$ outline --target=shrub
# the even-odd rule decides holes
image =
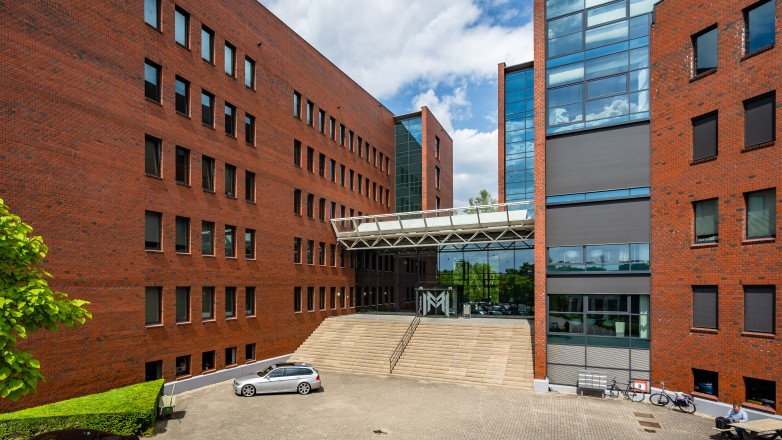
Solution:
[[[100,430],[122,435],[132,435],[146,432],[151,433],[156,418],[158,398],[162,393],[163,379],[155,381],[137,384],[100,393],[67,400],[51,404],[0,415],[0,440],[28,438],[40,433],[55,430],[75,428],[86,428]]]

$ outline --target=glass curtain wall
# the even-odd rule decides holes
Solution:
[[[550,294],[548,298],[548,343],[641,348],[649,348],[650,329],[649,325],[650,295],[626,295],[620,294],[600,295]]]
[[[422,120],[421,116],[395,122],[395,144],[396,158],[395,162],[396,180],[396,212],[422,211]]]
[[[547,32],[546,80],[547,88],[547,135],[638,120],[649,119],[649,30],[653,8],[659,0],[546,0]]]
[[[534,98],[533,68],[505,74],[505,193],[507,202],[524,201],[533,201],[534,197]]]

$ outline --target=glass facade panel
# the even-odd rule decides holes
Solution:
[[[764,3],[751,9],[746,12],[746,53],[752,53],[758,50],[774,44],[775,38],[775,1],[771,0]]]
[[[505,145],[505,194],[506,202],[525,201],[534,201],[534,114],[532,100],[534,95],[533,80],[534,76],[532,68],[504,74],[506,83],[514,83],[516,90],[505,92],[506,109],[510,107],[516,110],[512,114],[506,110],[506,116],[505,126],[506,130]],[[510,101],[518,101],[522,106]],[[532,209],[531,205],[528,209]]]
[[[587,14],[587,26],[590,27],[596,26],[618,20],[626,18],[627,12],[626,0],[614,3],[589,10]]]
[[[552,247],[548,248],[548,272],[562,272],[605,271],[609,272],[624,271],[649,271],[649,243],[634,243],[632,244],[618,244],[575,246]]]
[[[636,339],[648,340],[650,335],[649,323],[650,295],[629,295],[625,294],[603,295],[598,294],[586,295],[577,294],[563,295],[548,295],[548,333],[555,336],[548,336],[549,343],[562,342],[568,344],[582,344],[604,346],[614,346],[642,348],[648,348],[648,342],[637,343],[627,339]],[[559,334],[588,335],[586,339],[565,340]]]
[[[396,159],[395,163],[396,173],[396,212],[402,212],[422,210],[422,167],[421,163],[422,155],[422,120],[420,116],[395,122],[396,142]]]

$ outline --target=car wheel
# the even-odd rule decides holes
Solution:
[[[299,384],[297,388],[297,392],[302,395],[305,395],[311,392],[311,388],[310,384],[306,382],[303,382]]]
[[[251,385],[244,385],[241,390],[241,394],[246,397],[251,397],[255,395],[256,393],[256,389]]]

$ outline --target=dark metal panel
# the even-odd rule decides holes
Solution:
[[[649,200],[629,200],[608,202],[550,207],[546,209],[547,247],[557,246],[596,244],[645,243],[650,242],[650,205]]]
[[[549,139],[546,144],[546,195],[557,195],[650,186],[650,160],[649,125],[645,123],[635,125],[615,127]]]
[[[693,160],[699,160],[717,155],[718,131],[718,114],[715,112],[704,116],[693,119]]]
[[[636,275],[632,276],[569,276],[547,277],[547,293],[550,294],[598,294],[602,293],[609,294],[615,293],[624,294],[649,294],[651,290],[649,275]]]

